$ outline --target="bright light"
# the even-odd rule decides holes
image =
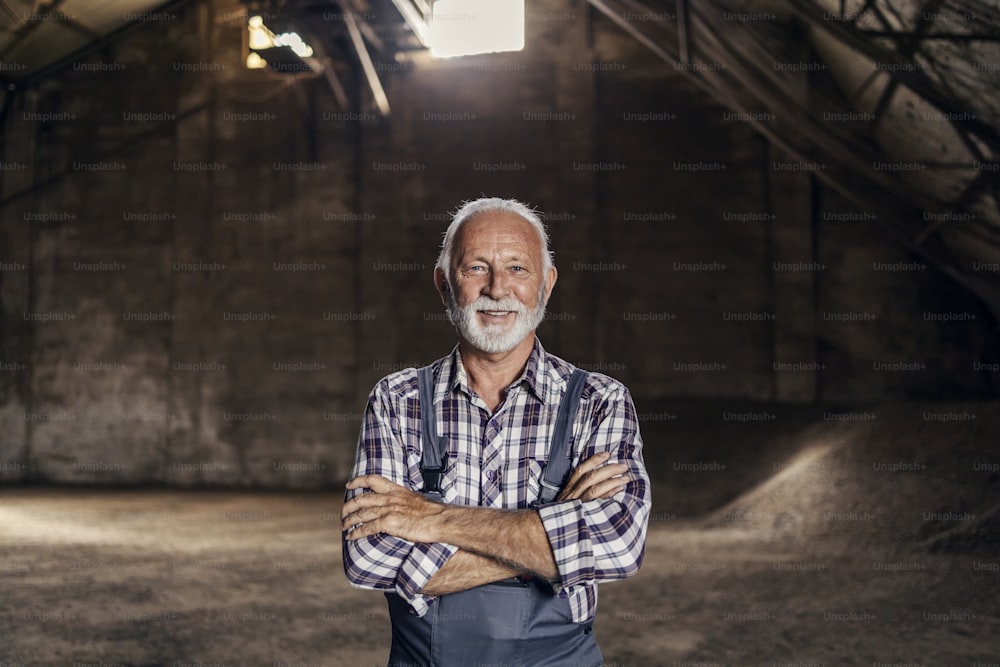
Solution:
[[[521,51],[524,46],[524,0],[439,0],[433,4],[428,37],[431,54],[436,57],[448,57],[506,51]]]
[[[258,16],[249,17],[248,23],[249,39],[248,44],[250,49],[257,50],[270,48],[274,46],[274,38],[273,34],[263,23],[262,17]]]
[[[312,48],[307,45],[299,34],[295,32],[289,32],[276,35],[265,25],[261,16],[251,16],[248,20],[248,46],[250,51],[246,60],[246,68],[251,69],[261,69],[267,67],[269,63],[256,51],[264,51],[277,47],[287,47],[300,58],[310,58],[314,52]]]
[[[295,32],[279,34],[274,39],[274,44],[278,46],[288,46],[297,55],[303,58],[312,56],[313,52],[312,48],[305,44],[301,37]]]
[[[257,52],[252,52],[247,55],[246,66],[249,69],[262,69],[267,67],[267,63]]]

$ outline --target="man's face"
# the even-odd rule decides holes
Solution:
[[[483,213],[463,225],[456,238],[451,267],[452,279],[446,298],[449,316],[462,338],[478,349],[490,353],[502,353],[512,350],[537,328],[544,317],[545,306],[556,277],[555,269],[551,268],[548,276],[544,275],[541,241],[533,225],[514,214],[498,211]],[[443,277],[439,277],[439,287],[443,287]]]

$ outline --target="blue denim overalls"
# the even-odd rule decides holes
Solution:
[[[456,593],[439,596],[423,617],[418,617],[409,604],[395,593],[386,593],[392,625],[392,642],[389,667],[473,667],[477,665],[504,667],[598,667],[603,659],[592,632],[593,617],[581,623],[574,623],[568,599],[555,594],[547,582],[531,578],[516,577]],[[561,403],[542,484],[540,504],[553,501],[569,472],[571,427],[586,376],[584,371],[575,369]],[[425,495],[440,500],[440,481],[446,468],[446,442],[437,436],[432,399],[433,379],[430,366],[418,370],[422,433],[422,471]]]

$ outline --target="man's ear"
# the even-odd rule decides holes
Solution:
[[[558,275],[556,268],[552,266],[547,273],[545,287],[545,301],[547,305],[550,296],[555,285]]]
[[[434,280],[435,286],[444,304],[448,305],[448,299],[449,287],[448,282],[444,275],[444,272],[439,267],[435,267],[434,272]]]

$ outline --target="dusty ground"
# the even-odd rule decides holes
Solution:
[[[717,426],[672,433],[687,442],[684,457],[660,455],[647,443],[650,468],[658,484],[644,567],[636,578],[603,586],[596,633],[608,665],[987,665],[1000,663],[1000,477],[992,466],[1000,462],[1000,407],[980,404],[961,406],[894,406],[877,410],[878,418],[860,425],[801,419],[791,431],[750,438],[754,447],[735,446]],[[76,663],[135,665],[385,665],[390,626],[381,594],[350,589],[342,573],[338,527],[340,492],[299,494],[205,491],[42,489],[13,487],[0,492],[0,664],[69,665]],[[671,461],[724,463],[728,468],[680,474]],[[929,422],[921,416],[929,409],[977,415],[951,423]]]

